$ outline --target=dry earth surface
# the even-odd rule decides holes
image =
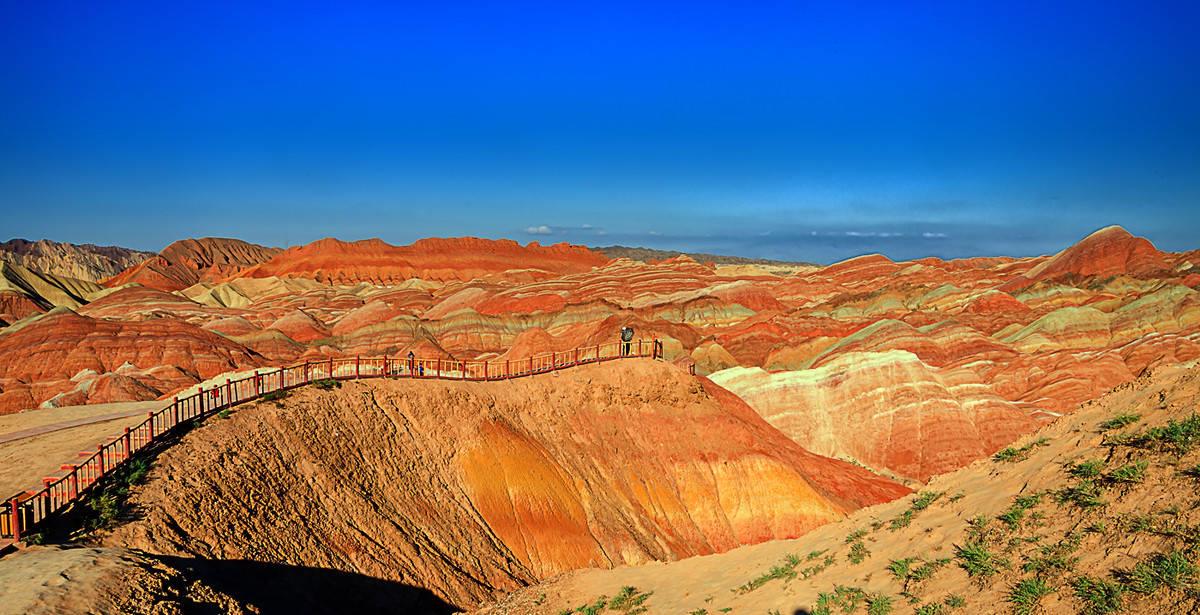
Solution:
[[[593,612],[698,613],[945,613],[1194,613],[1200,604],[1200,423],[1196,413],[1200,390],[1200,368],[1194,364],[1160,369],[1125,385],[1013,444],[1004,454],[935,478],[917,495],[866,509],[793,540],[775,541],[682,561],[570,573],[552,581],[520,590],[479,612],[489,614]],[[624,595],[645,596],[641,611],[604,605],[626,587]],[[1029,602],[1013,603],[1019,595]]]

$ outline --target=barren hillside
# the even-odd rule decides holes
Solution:
[[[210,567],[228,569],[236,562],[311,568],[374,579],[390,587],[425,588],[408,596],[411,608],[470,607],[531,583],[577,568],[635,564],[720,552],[746,544],[798,536],[862,507],[906,495],[908,489],[847,463],[812,455],[778,432],[732,394],[665,363],[639,360],[592,366],[502,383],[383,381],[346,382],[339,388],[298,390],[285,399],[246,406],[193,431],[155,460],[146,484],[134,490],[130,503],[133,519],[92,539],[119,554],[125,548],[179,559],[207,581]],[[278,577],[280,595],[308,590],[309,576],[288,574]],[[230,594],[251,605],[265,599],[234,587]]]
[[[641,601],[630,613],[925,613],[1193,613],[1200,604],[1200,553],[1200,420],[1196,416],[1200,369],[1195,365],[1162,368],[1117,389],[996,454],[955,472],[934,478],[920,494],[863,510],[842,521],[818,529],[797,540],[776,541],[678,562],[579,572],[516,592],[482,614],[602,612],[615,596],[623,604]]]

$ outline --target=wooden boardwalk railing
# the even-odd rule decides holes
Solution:
[[[124,433],[109,442],[98,444],[95,450],[80,452],[80,459],[61,466],[63,475],[45,478],[41,487],[20,492],[0,503],[0,543],[15,542],[42,527],[46,521],[80,499],[105,476],[116,470],[147,446],[168,436],[180,425],[198,420],[230,407],[257,399],[272,392],[291,389],[327,379],[342,380],[379,377],[479,381],[503,380],[528,376],[586,364],[625,358],[662,358],[662,344],[656,339],[595,345],[562,352],[545,353],[518,360],[469,361],[408,357],[336,358],[284,367],[225,382],[182,398],[176,397],[164,408],[152,412],[137,426],[125,428]]]

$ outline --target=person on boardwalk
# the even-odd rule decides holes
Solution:
[[[622,344],[621,349],[621,356],[630,356],[631,352],[631,342],[635,331],[629,326],[624,326],[620,331],[620,336]]]

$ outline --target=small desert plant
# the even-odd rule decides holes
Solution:
[[[232,414],[230,408],[224,408],[217,413],[217,416],[222,419],[228,419]]]
[[[1115,483],[1140,483],[1144,478],[1144,474],[1148,464],[1145,460],[1118,467],[1107,474],[1105,478],[1109,481]]]
[[[287,390],[277,390],[266,393],[260,397],[261,401],[273,402],[277,402],[287,398],[289,394]]]
[[[1020,525],[1025,516],[1026,511],[1040,503],[1041,498],[1041,494],[1028,494],[1030,495],[1018,496],[1014,499],[1014,503],[1005,512],[998,516],[998,519],[1002,521],[1011,529],[1017,529]]]
[[[961,595],[953,594],[946,597],[944,601],[945,605],[951,608],[960,608],[966,605],[966,601]]]
[[[1075,596],[1083,603],[1081,612],[1087,615],[1105,615],[1120,612],[1122,608],[1124,588],[1121,584],[1111,581],[1083,576],[1075,579],[1072,584]]]
[[[1132,424],[1140,420],[1141,416],[1135,413],[1121,413],[1099,424],[1100,429],[1107,431],[1122,428]]]
[[[1073,553],[1078,549],[1082,539],[1079,534],[1069,534],[1065,539],[1053,545],[1046,545],[1039,547],[1037,555],[1027,557],[1022,569],[1026,572],[1034,573],[1040,577],[1044,578],[1051,574],[1065,572],[1073,569],[1078,562],[1079,558],[1073,557]]]
[[[1029,615],[1034,612],[1042,599],[1054,591],[1044,580],[1037,578],[1026,578],[1016,583],[1010,590],[1007,599],[1013,606],[1013,611],[1018,615]]]
[[[984,543],[971,541],[955,547],[956,557],[959,561],[959,566],[965,570],[970,577],[982,579],[992,576],[1007,566],[1007,560],[992,553]]]
[[[1081,508],[1091,508],[1101,506],[1105,503],[1101,496],[1101,489],[1091,480],[1086,480],[1078,483],[1078,484],[1066,487],[1055,492],[1055,497],[1058,502],[1064,504],[1068,503],[1073,504]]]
[[[1149,428],[1133,434],[1121,434],[1106,439],[1107,444],[1120,445],[1169,451],[1179,455],[1189,452],[1200,442],[1200,416],[1193,414],[1189,418],[1181,420],[1171,420],[1165,425]]]
[[[820,593],[813,611],[813,615],[831,615],[835,613],[852,613],[856,611],[859,605],[868,602],[868,595],[860,588],[837,585],[832,593]]]
[[[1041,437],[1021,447],[1007,447],[994,454],[992,458],[994,462],[1012,462],[1021,461],[1027,458],[1036,447],[1049,445],[1049,439],[1045,437]]]
[[[867,615],[887,615],[891,613],[893,609],[892,597],[881,594],[874,594],[867,597]]]
[[[861,564],[871,553],[862,541],[859,541],[852,544],[849,552],[846,558],[853,564]]]
[[[331,378],[327,378],[314,381],[313,384],[318,389],[327,391],[335,388],[340,389],[342,385],[341,382]]]
[[[911,524],[912,520],[917,513],[926,509],[934,502],[945,494],[942,492],[929,492],[920,492],[908,509],[891,521],[888,528],[893,531],[906,527]]]
[[[946,611],[942,604],[938,603],[930,603],[917,607],[914,611],[914,615],[941,615]]]
[[[1134,592],[1146,594],[1153,592],[1162,586],[1177,589],[1194,586],[1196,579],[1197,568],[1181,550],[1163,554],[1157,554],[1144,561],[1137,563],[1132,570],[1117,574],[1125,587]]]
[[[1068,473],[1073,477],[1079,479],[1093,479],[1101,475],[1104,465],[1104,460],[1094,459],[1073,464],[1068,467]]]
[[[912,557],[891,561],[888,567],[894,578],[899,581],[905,581],[910,577],[912,564],[918,560],[918,558]]]
[[[850,544],[854,542],[858,541],[865,537],[869,532],[865,529],[858,529],[848,535],[847,536],[844,541],[845,544]]]

